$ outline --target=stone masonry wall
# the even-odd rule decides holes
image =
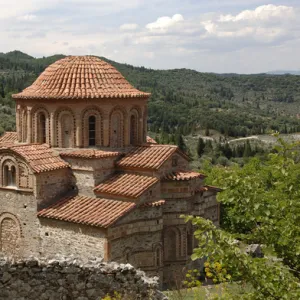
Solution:
[[[56,300],[60,299],[65,300],[101,300],[105,295],[117,292],[121,294],[122,299],[133,300],[145,299],[146,300],[160,300],[167,299],[162,293],[158,291],[158,278],[147,278],[144,272],[134,269],[130,264],[104,263],[99,260],[91,260],[84,263],[73,258],[70,258],[66,260],[62,259],[49,261],[39,261],[35,259],[31,259],[14,263],[10,263],[5,259],[0,259],[0,300],[8,299],[21,300],[27,299],[28,300]]]
[[[38,230],[39,224],[36,215],[37,211],[36,200],[31,192],[23,192],[15,190],[4,190],[0,190],[0,253],[5,253],[6,256],[11,255],[17,257],[27,257],[30,255],[38,255],[39,242],[38,238]]]
[[[52,258],[57,254],[64,256],[73,255],[82,259],[86,257],[95,257],[104,259],[106,255],[106,233],[104,229],[95,227],[49,219],[44,218],[40,218],[40,250],[42,257]]]

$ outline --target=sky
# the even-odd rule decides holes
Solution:
[[[300,0],[292,0],[267,2],[259,0],[88,0],[0,0],[0,52],[19,50],[35,57],[49,56],[55,54],[78,55],[93,55],[102,56],[119,62],[156,69],[188,68],[203,72],[232,73],[256,73],[279,70],[300,70]]]

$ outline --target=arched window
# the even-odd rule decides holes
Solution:
[[[88,120],[89,135],[88,139],[89,137],[89,146],[96,146],[96,117],[94,116],[90,116]]]
[[[38,116],[37,129],[37,139],[38,143],[46,143],[46,117],[44,113],[40,113]]]
[[[9,168],[6,164],[3,168],[3,184],[4,186],[8,186],[9,169]]]
[[[137,122],[137,118],[135,114],[131,115],[130,120],[130,144],[132,145],[136,145],[138,142]]]
[[[165,233],[164,240],[164,249],[165,259],[170,261],[171,260],[176,260],[177,254],[178,251],[176,250],[180,247],[180,243],[178,243],[177,242],[178,236],[177,238],[177,233],[174,229],[170,229]],[[179,242],[179,239],[178,241]]]
[[[5,164],[3,167],[3,182],[4,186],[11,187],[16,187],[16,170],[15,166],[9,164]]]

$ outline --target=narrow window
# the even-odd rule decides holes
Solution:
[[[95,146],[96,144],[96,117],[94,116],[90,116],[88,120],[89,126],[89,146]]]
[[[4,183],[3,181],[4,186],[8,186],[9,169],[7,165],[5,165],[4,168],[3,172],[4,174]]]
[[[7,166],[4,166],[4,178],[3,182],[4,186],[13,187],[17,186],[16,185],[16,169],[13,165],[9,170],[9,166],[5,165]]]
[[[46,118],[44,113],[40,113],[38,119],[38,142],[41,143],[46,143]]]
[[[8,185],[15,187],[16,185],[16,170],[14,166],[12,166],[10,172],[10,184]]]
[[[136,145],[137,143],[137,119],[135,115],[131,115],[130,122],[130,144],[132,145]]]

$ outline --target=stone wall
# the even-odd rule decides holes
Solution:
[[[36,200],[31,192],[24,192],[16,190],[0,189],[0,252],[13,256],[22,257],[26,257],[30,255],[37,255],[39,246],[38,231],[39,223],[36,214],[37,213]]]
[[[56,220],[43,218],[40,218],[40,252],[42,257],[52,258],[57,254],[65,256],[70,255],[74,255],[81,258],[88,257],[106,258],[106,229],[100,228]]]
[[[47,261],[39,261],[35,259],[11,263],[4,259],[0,259],[0,300],[8,299],[21,300],[27,299],[28,300],[56,300],[60,299],[67,300],[99,300],[108,294],[112,294],[117,291],[122,295],[122,299],[133,300],[145,299],[146,300],[162,300],[167,298],[162,293],[158,291],[158,278],[147,278],[144,272],[134,269],[130,264],[104,263],[99,260],[79,261],[73,258]]]

